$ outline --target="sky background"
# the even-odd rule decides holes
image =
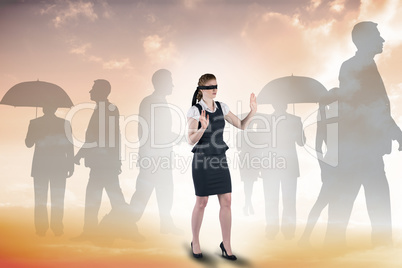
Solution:
[[[188,108],[199,77],[206,72],[216,74],[219,87],[217,100],[225,102],[236,115],[249,111],[249,97],[252,92],[257,94],[271,80],[284,76],[295,75],[315,78],[328,89],[338,86],[338,73],[342,62],[353,56],[355,52],[350,33],[356,22],[367,20],[378,23],[378,28],[385,41],[384,52],[375,58],[390,98],[392,114],[398,125],[402,126],[401,90],[402,82],[400,73],[402,52],[402,2],[397,0],[379,1],[333,0],[300,0],[268,1],[213,0],[85,1],[0,1],[0,98],[12,87],[19,82],[40,80],[57,84],[65,90],[76,105],[90,103],[88,92],[97,78],[107,79],[113,85],[109,100],[118,106],[123,120],[137,114],[141,100],[153,92],[151,77],[160,68],[168,69],[172,74],[174,88],[168,102],[178,107],[182,114],[173,114],[174,122],[172,130],[178,133],[185,128],[183,118]],[[33,186],[30,172],[33,150],[26,148],[24,142],[29,120],[35,118],[35,108],[17,108],[0,104],[0,203],[1,217],[12,224],[14,219],[26,221],[27,228],[33,233]],[[244,197],[238,170],[232,170],[234,231],[239,231],[234,237],[234,244],[248,236],[241,231],[253,224],[256,240],[264,231],[264,203],[261,180],[256,181],[253,198],[256,214],[245,218],[242,212]],[[309,211],[316,198],[321,185],[317,161],[303,148],[298,148],[301,173],[298,188],[298,234],[302,230]],[[175,197],[172,213],[185,235],[180,241],[190,241],[191,234],[189,222],[194,199],[191,171],[189,167],[183,172],[175,170]],[[88,172],[86,168],[78,166],[72,178],[68,178],[66,200],[66,221],[76,224],[66,231],[70,236],[78,235],[83,222],[83,208]],[[395,143],[393,154],[385,156],[386,170],[391,189],[395,243],[399,247],[402,242],[402,209],[400,165],[402,156]],[[136,147],[125,151],[120,183],[127,200],[131,199],[138,170],[130,160],[130,153],[136,153]],[[350,228],[352,232],[363,229],[363,242],[369,237],[369,221],[361,192],[354,207]],[[218,203],[211,200],[202,232],[220,237],[217,216]],[[152,232],[152,226],[158,221],[156,199],[152,196],[143,219],[139,223],[140,230]],[[73,132],[77,139],[82,139],[91,114],[90,108],[76,113],[72,120]],[[314,104],[298,105],[295,113],[307,121],[318,107]],[[122,131],[129,141],[136,142],[136,123],[129,121]],[[175,147],[175,152],[191,158],[190,145],[182,144]],[[229,157],[236,153],[232,140],[234,129],[228,126]],[[306,127],[308,146],[313,146],[315,126]],[[355,258],[361,260],[371,256],[394,256],[391,250]],[[111,206],[105,196],[100,215],[107,213]],[[66,117],[69,109],[58,109],[57,116]],[[268,113],[272,107],[260,104],[259,111]],[[24,258],[25,252],[16,250],[15,256]],[[322,239],[323,232],[317,232],[317,245]],[[325,227],[325,210],[319,222]],[[167,242],[173,237],[164,237]]]

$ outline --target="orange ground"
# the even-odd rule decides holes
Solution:
[[[98,246],[90,242],[75,242],[70,239],[80,234],[81,219],[69,219],[64,225],[69,226],[62,237],[56,237],[49,231],[46,237],[42,238],[35,235],[33,225],[33,210],[28,208],[0,208],[0,267],[67,267],[71,268],[92,267],[172,267],[176,268],[207,267],[276,267],[309,268],[356,267],[372,268],[376,267],[387,268],[401,267],[400,246],[396,240],[396,248],[385,248],[371,249],[368,245],[366,236],[359,245],[358,238],[352,241],[351,246],[347,251],[324,250],[314,244],[314,249],[301,249],[297,247],[295,241],[269,241],[250,232],[250,238],[255,242],[241,241],[236,241],[236,253],[239,258],[237,262],[229,262],[220,257],[218,247],[214,248],[207,245],[204,249],[205,258],[201,261],[194,260],[190,255],[188,238],[184,235],[162,235],[155,231],[154,224],[150,223],[148,227],[141,226],[140,229],[145,238],[142,242],[138,241],[118,239],[110,246]]]

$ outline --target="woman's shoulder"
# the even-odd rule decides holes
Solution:
[[[187,113],[187,117],[191,117],[196,119],[197,118],[200,116],[200,111],[197,105],[194,105],[190,107]]]
[[[191,110],[195,110],[199,111],[201,109],[202,110],[203,109],[202,105],[201,105],[198,103],[193,105],[188,109]]]
[[[225,103],[220,101],[216,101],[217,104],[218,102],[220,106],[223,111],[224,116],[225,115],[228,114],[230,110],[229,106]]]
[[[215,101],[215,102],[220,104],[222,106],[228,106],[225,102],[219,101]]]

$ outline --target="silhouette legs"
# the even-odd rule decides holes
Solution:
[[[252,203],[252,194],[253,190],[254,180],[245,178],[244,181],[244,190],[245,198],[244,213],[246,216],[250,214],[254,214],[254,209]]]
[[[296,200],[297,182],[297,178],[282,178],[281,182],[283,207],[282,218],[281,230],[286,239],[290,239],[294,238],[296,225]]]
[[[98,225],[98,214],[101,204],[103,188],[106,192],[107,193],[111,203],[112,209],[117,209],[121,208],[124,209],[126,205],[123,194],[119,185],[119,181],[117,172],[113,172],[102,170],[91,170],[89,179],[86,191],[85,208],[84,223],[84,232],[88,234],[89,233],[94,233]]]
[[[362,185],[364,188],[367,208],[371,223],[372,231],[372,241],[373,245],[388,245],[392,243],[392,229],[390,199],[389,186],[385,175],[382,157],[372,157],[357,165],[357,170],[353,172],[352,176],[338,179],[337,182],[338,186],[336,192],[338,193],[337,197],[332,200],[329,205],[329,209],[328,226],[325,241],[328,244],[338,244],[343,245],[347,242],[345,234],[349,221],[354,202]]]
[[[130,202],[130,206],[133,212],[134,216],[134,220],[137,222],[142,216],[144,212],[151,195],[154,188],[154,181],[155,179],[150,175],[152,174],[146,174],[148,173],[141,170],[137,178],[136,185],[136,189],[132,197]]]
[[[265,201],[266,229],[266,234],[269,239],[274,239],[280,229],[287,240],[294,238],[296,223],[296,202],[297,178],[265,178],[263,182]],[[282,190],[282,196],[283,208],[281,229],[279,222],[279,193],[280,187]]]
[[[161,233],[177,232],[176,228],[174,225],[171,215],[171,211],[173,204],[173,180],[171,172],[160,172],[152,173],[148,171],[140,170],[140,174],[138,176],[136,184],[136,190],[131,199],[130,204],[132,210],[134,214],[134,219],[136,222],[142,217],[153,190],[155,190],[159,210],[160,220]]]
[[[372,241],[373,245],[388,245],[392,244],[392,230],[391,209],[390,200],[389,185],[384,173],[378,175],[377,180],[367,180],[363,185],[364,187],[368,213],[371,222],[372,232]]]
[[[352,210],[354,202],[361,186],[361,184],[357,178],[344,176],[346,177],[338,177],[333,190],[337,193],[334,197],[330,202],[328,208],[328,223],[327,230],[325,238],[325,244],[338,246],[342,247],[346,245],[346,231],[349,220]]]
[[[46,177],[35,177],[34,180],[35,208],[34,215],[34,219],[36,231],[36,234],[40,236],[44,236],[49,227],[48,213],[47,208],[47,199],[48,195],[49,185],[50,183],[51,206],[51,210],[50,227],[56,236],[63,235],[63,223],[62,223],[64,212],[64,200],[66,183],[66,179],[62,177],[54,177],[50,178]]]
[[[263,183],[265,202],[265,207],[266,229],[266,234],[269,239],[274,239],[279,231],[279,199],[280,179],[276,178],[267,178],[263,179]]]
[[[162,233],[167,233],[171,232],[176,234],[178,231],[173,222],[171,215],[171,210],[173,206],[173,192],[174,194],[172,173],[170,171],[169,173],[161,174],[161,176],[156,179],[155,187],[155,191],[159,210],[160,222],[160,228]]]
[[[62,235],[64,227],[62,222],[64,213],[64,201],[65,197],[66,179],[64,178],[56,178],[50,180],[50,188],[51,204],[51,208],[50,227],[56,236]]]
[[[312,232],[320,216],[322,211],[329,203],[332,195],[335,190],[333,186],[335,181],[331,180],[326,180],[322,185],[319,195],[308,216],[308,218],[305,229],[300,239],[299,244],[300,245],[309,245],[309,240]]]

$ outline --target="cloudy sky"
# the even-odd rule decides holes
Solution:
[[[124,117],[137,114],[141,100],[153,91],[151,80],[152,74],[162,67],[171,71],[175,87],[168,101],[178,106],[185,113],[189,107],[193,92],[199,77],[205,72],[215,73],[219,84],[218,100],[226,102],[234,113],[247,111],[250,92],[258,94],[265,84],[278,77],[293,75],[313,77],[318,80],[328,89],[338,86],[338,73],[342,62],[354,55],[355,49],[350,36],[353,25],[360,21],[367,20],[376,22],[385,42],[383,53],[375,57],[391,101],[392,113],[397,123],[402,127],[402,109],[399,104],[402,81],[400,73],[402,52],[402,3],[397,0],[286,0],[282,1],[200,0],[155,0],[131,1],[126,0],[36,1],[0,1],[0,98],[15,84],[25,81],[41,80],[54,83],[62,87],[70,96],[75,105],[89,102],[89,92],[95,80],[101,78],[109,80],[112,86],[111,101],[117,105]],[[0,168],[0,207],[33,207],[32,182],[29,178],[32,150],[26,148],[24,142],[29,120],[35,117],[35,108],[17,108],[0,105],[1,138],[0,143],[0,159],[3,164]],[[83,204],[87,171],[78,167],[67,188],[66,206],[74,208]],[[301,179],[313,176],[314,191],[318,191],[320,184],[316,161],[301,149],[300,154],[308,158],[301,161]],[[400,187],[398,165],[402,158],[395,152],[386,158],[386,168],[391,187]],[[127,198],[132,195],[137,170],[124,161],[125,166],[121,182]],[[307,196],[311,185],[300,183],[299,190],[302,205],[300,220],[302,224],[315,197]],[[72,122],[76,137],[83,137],[90,112],[83,112]],[[296,107],[297,113],[304,118],[317,108],[313,105]],[[402,225],[402,211],[394,205],[394,225],[399,229]],[[364,215],[364,203],[358,204],[363,208],[363,212],[355,212],[356,223],[368,224],[368,217]],[[191,180],[176,186],[192,195]],[[183,194],[177,197],[175,205],[181,208],[191,210],[191,206],[179,205],[187,196]],[[125,131],[135,139],[136,127],[132,122]],[[394,204],[402,202],[396,188],[392,193]],[[233,183],[238,187],[239,198],[242,199],[242,183],[238,180]],[[58,115],[64,118],[69,110],[59,109]],[[150,200],[151,213],[156,212],[155,201]],[[188,152],[189,148],[183,145],[177,149]],[[260,110],[271,109],[262,105]],[[255,221],[263,220],[263,215]],[[240,208],[242,201],[237,201]]]
[[[350,38],[350,32],[356,21],[371,20],[379,23],[379,28],[386,41],[384,53],[378,57],[378,63],[389,93],[395,98],[400,87],[397,64],[401,51],[402,37],[397,34],[402,21],[397,15],[401,8],[399,1],[223,1],[178,0],[174,1],[98,1],[2,1],[0,12],[0,30],[2,34],[0,57],[0,95],[19,82],[37,80],[52,82],[65,89],[75,104],[88,102],[88,92],[96,78],[108,79],[112,85],[111,101],[118,105],[122,115],[127,116],[138,113],[139,102],[152,92],[151,76],[157,69],[166,68],[172,72],[175,88],[169,101],[181,107],[183,111],[187,110],[198,77],[203,73],[211,72],[217,75],[221,90],[217,99],[224,101],[236,112],[237,102],[241,101],[245,110],[250,92],[258,93],[265,84],[278,77],[290,75],[308,76],[317,79],[329,89],[338,85],[337,77],[341,63],[353,54],[355,49]],[[13,132],[24,133],[26,127],[16,116],[26,114],[26,109],[15,110],[10,107],[1,107],[5,112],[0,119],[16,126],[3,134],[15,142],[21,140]],[[77,136],[80,132],[79,124],[73,124]],[[394,105],[396,117],[400,114]]]

